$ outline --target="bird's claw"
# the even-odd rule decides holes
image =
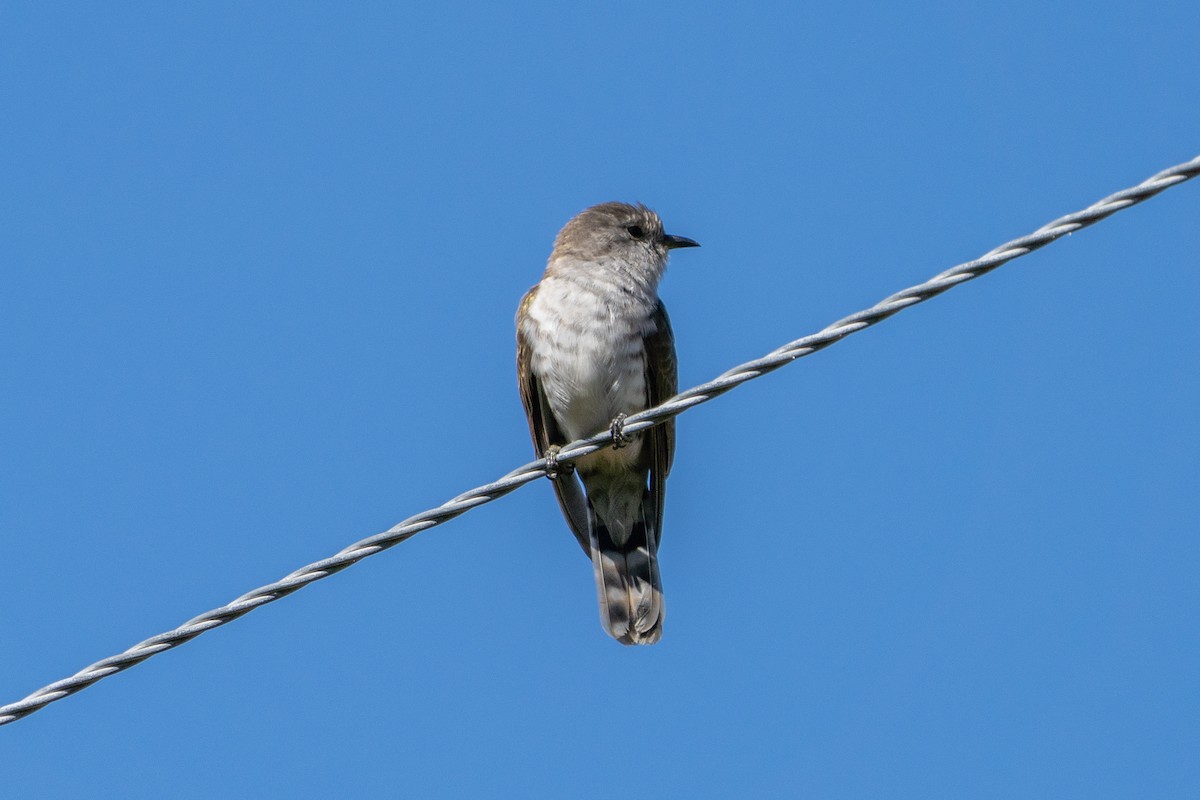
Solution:
[[[630,439],[624,432],[624,426],[627,415],[624,413],[619,413],[617,417],[612,420],[610,427],[610,432],[612,439],[612,446],[614,450],[620,449],[629,444]]]
[[[551,445],[545,452],[544,457],[546,464],[545,468],[546,476],[552,480],[556,480],[562,475],[570,475],[574,468],[572,463],[559,464],[558,455],[561,450],[561,446],[557,445]]]

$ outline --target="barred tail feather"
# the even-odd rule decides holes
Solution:
[[[654,644],[661,638],[665,609],[657,559],[657,536],[654,527],[655,520],[647,493],[637,508],[637,516],[627,530],[613,530],[595,511],[589,500],[588,517],[592,556],[602,625],[611,636],[624,644]]]

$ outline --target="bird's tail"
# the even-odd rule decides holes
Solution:
[[[633,518],[621,524],[604,520],[596,511],[589,497],[588,514],[591,549],[602,624],[609,635],[624,644],[653,644],[660,641],[665,610],[657,559],[658,535],[655,529],[656,521],[647,491],[643,486],[642,501],[631,509]]]

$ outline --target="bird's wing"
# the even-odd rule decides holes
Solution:
[[[525,318],[537,291],[536,285],[523,298],[518,311],[517,342],[517,366],[519,390],[526,413],[534,448],[538,457],[544,457],[550,445],[563,445],[568,443],[560,430],[548,405],[540,382],[532,368],[532,347],[519,321]],[[591,553],[587,518],[586,501],[582,486],[573,471],[563,469],[552,482],[559,504],[572,532],[587,555]]]
[[[645,377],[648,390],[648,406],[656,406],[678,393],[677,361],[673,334],[665,307],[660,300],[651,319],[656,329],[644,335],[645,365]],[[648,451],[650,475],[649,491],[656,522],[655,531],[659,543],[661,541],[666,479],[673,461],[675,433],[675,422],[673,418],[646,431],[650,446],[643,451]]]

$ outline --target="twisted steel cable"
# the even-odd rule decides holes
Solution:
[[[658,406],[627,417],[622,430],[625,435],[641,431],[825,347],[908,308],[991,271],[1004,264],[1151,197],[1200,173],[1200,155],[1188,162],[1166,169],[1133,187],[1111,194],[1083,210],[1053,220],[1030,234],[1005,243],[974,260],[953,267],[920,284],[895,293],[871,307],[845,317],[818,332],[789,343],[760,358],[739,365],[708,382],[681,393]],[[0,726],[21,719],[58,700],[259,608],[470,510],[497,499],[547,474],[547,460],[539,458],[494,481],[463,493],[437,507],[412,516],[388,530],[352,544],[335,555],[300,568],[280,580],[252,590],[225,605],[201,614],[176,628],[144,640],[121,653],[96,662],[69,677],[46,686],[16,702],[0,707]],[[566,464],[611,444],[614,433],[609,431],[563,446],[556,459]]]

